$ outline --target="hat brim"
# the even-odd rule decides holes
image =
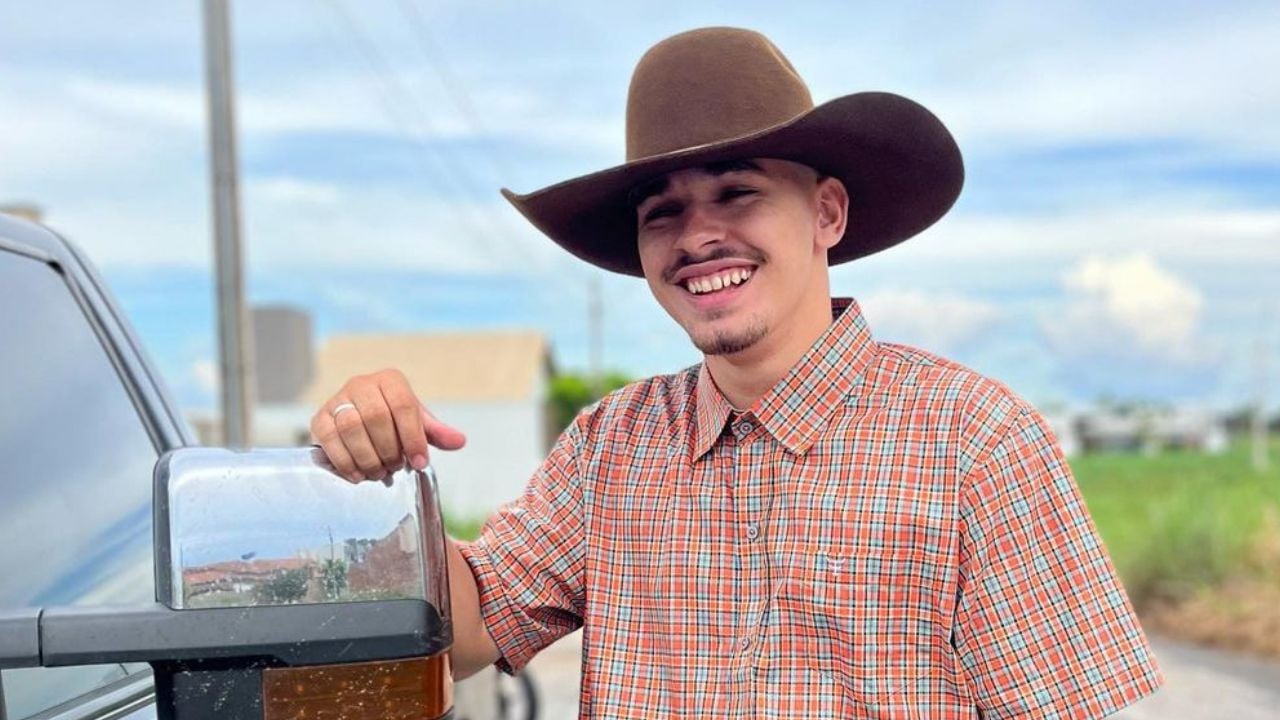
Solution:
[[[850,195],[849,223],[843,239],[827,254],[832,266],[878,252],[918,234],[942,217],[956,201],[964,181],[963,161],[957,144],[940,120],[918,103],[891,93],[863,92],[834,99],[784,123],[750,135],[638,160],[552,185],[521,196],[504,188],[501,193],[537,228],[575,256],[606,270],[643,277],[636,241],[637,221],[627,195],[640,183],[682,168],[737,158],[774,158],[799,162],[843,181]]]

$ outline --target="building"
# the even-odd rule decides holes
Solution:
[[[299,351],[299,343],[310,345],[309,325],[306,333],[298,333],[299,317],[274,307],[276,324],[261,323],[255,310],[255,354],[263,368],[278,354],[311,358],[311,362],[275,363],[271,372],[258,375],[258,395],[266,400],[255,407],[252,430],[255,447],[290,447],[310,444],[309,422],[316,408],[353,376],[393,367],[402,371],[417,394],[438,418],[462,430],[468,437],[467,447],[457,452],[435,450],[430,457],[440,481],[440,493],[446,514],[461,518],[483,518],[500,503],[517,498],[546,454],[558,428],[552,427],[549,410],[549,390],[553,368],[548,341],[538,332],[524,330],[463,332],[341,335],[328,338],[314,353]],[[220,418],[207,414],[191,414],[191,421],[203,443],[221,444]],[[272,326],[285,328],[287,337],[262,332]],[[278,385],[301,389],[282,394]]]
[[[550,380],[553,370],[548,343],[540,333],[526,331],[493,331],[426,334],[332,336],[318,351],[314,378],[303,395],[303,403],[311,409],[323,402],[350,377],[391,367],[403,371],[413,389],[437,418],[464,431],[469,441],[464,449],[453,452],[435,450],[430,457],[440,480],[442,501],[450,512],[484,516],[500,502],[516,499],[546,455],[553,435],[548,409]]]
[[[1053,433],[1064,455],[1068,457],[1074,456],[1080,453],[1082,448],[1079,432],[1079,424],[1075,415],[1068,411],[1056,409],[1043,411],[1042,415]]]
[[[1120,451],[1151,453],[1169,449],[1193,450],[1215,454],[1223,453],[1227,448],[1229,440],[1225,418],[1211,411],[1188,408],[1136,410],[1124,412],[1112,409],[1099,409],[1083,414],[1076,423],[1082,449],[1089,452]]]

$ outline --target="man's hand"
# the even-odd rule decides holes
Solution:
[[[309,427],[313,440],[320,445],[337,473],[355,482],[385,477],[402,468],[406,460],[416,469],[424,469],[428,461],[428,446],[449,450],[460,449],[465,443],[465,436],[458,430],[437,420],[414,395],[403,373],[389,369],[351,379],[314,414]],[[452,539],[446,539],[454,641],[450,653],[455,663],[455,677],[461,679],[495,662],[500,654],[482,619],[478,589],[471,569]]]
[[[338,473],[353,481],[383,478],[402,468],[406,460],[416,469],[424,469],[428,462],[428,445],[445,450],[462,448],[466,440],[462,432],[437,420],[415,396],[405,376],[399,370],[389,369],[366,375],[353,377],[315,413],[309,426],[313,441],[319,444]]]

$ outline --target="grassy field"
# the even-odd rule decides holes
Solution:
[[[1227,453],[1219,455],[1173,451],[1152,456],[1125,454],[1086,455],[1072,459],[1071,464],[1090,511],[1133,601],[1141,608],[1152,603],[1182,602],[1204,588],[1217,586],[1239,577],[1264,573],[1270,569],[1258,565],[1269,558],[1259,557],[1259,546],[1266,543],[1280,516],[1280,443],[1272,441],[1270,470],[1261,474],[1251,468],[1247,443],[1234,444]]]
[[[447,532],[451,537],[462,540],[473,540],[478,537],[485,521],[484,517],[466,516],[459,516],[455,514],[446,512],[444,517]]]

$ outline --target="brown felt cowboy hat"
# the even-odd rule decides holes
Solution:
[[[504,196],[540,230],[576,256],[605,269],[635,276],[643,276],[636,244],[636,216],[628,194],[639,184],[675,170],[731,159],[772,158],[795,161],[842,180],[850,194],[850,222],[842,241],[828,252],[830,265],[872,254],[910,238],[941,218],[955,202],[963,183],[963,162],[955,141],[939,120],[924,107],[904,97],[884,92],[856,92],[814,107],[808,88],[785,57],[767,38],[757,32],[733,28],[705,28],[678,34],[655,45],[639,61],[632,77],[627,104],[626,163],[521,195],[502,189]]]

